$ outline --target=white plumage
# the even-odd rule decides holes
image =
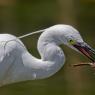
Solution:
[[[29,80],[40,79],[49,77],[56,73],[64,64],[65,60],[65,58],[64,54],[62,50],[59,46],[60,44],[64,44],[78,51],[79,51],[79,49],[77,50],[73,45],[75,45],[77,43],[82,43],[84,42],[81,37],[78,31],[72,27],[68,25],[56,25],[54,26],[53,26],[44,30],[44,31],[39,38],[37,48],[38,46],[38,50],[41,56],[41,59],[38,59],[33,56],[29,53],[24,45],[20,40],[21,37],[16,37],[12,35],[8,34],[0,34],[0,84],[1,86],[4,85],[17,82]],[[72,44],[72,43],[70,44],[71,39],[74,43]],[[30,44],[32,44],[31,42]]]

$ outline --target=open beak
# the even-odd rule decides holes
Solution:
[[[94,63],[95,61],[95,50],[90,47],[89,45],[84,42],[80,43],[77,43],[73,45],[75,48],[86,56]]]

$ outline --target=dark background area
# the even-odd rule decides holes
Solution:
[[[18,36],[38,30],[46,28],[56,24],[68,24],[73,26],[78,30],[79,30],[84,40],[90,45],[94,48],[95,48],[95,37],[94,39],[95,31],[95,0],[0,0],[0,33],[9,33]],[[95,95],[95,69],[94,69],[90,67],[79,67],[73,68],[72,65],[77,63],[84,62],[90,62],[87,58],[83,56],[63,45],[61,46],[65,53],[66,57],[66,62],[63,68],[57,73],[53,76],[47,79],[30,81],[19,83],[8,85],[0,88],[0,95]],[[29,51],[30,52],[35,56],[39,58],[41,57],[38,53],[37,48],[37,41],[40,34],[36,35],[30,36],[26,38],[22,39],[23,42]]]

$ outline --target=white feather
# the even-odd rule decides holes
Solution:
[[[69,37],[73,37],[71,38],[78,40],[76,39],[83,41],[77,30],[76,31],[73,27],[66,25],[56,25],[49,28],[45,29],[45,33],[44,31],[39,38],[38,43],[38,50],[41,56],[41,59],[36,58],[29,53],[23,43],[16,37],[12,35],[8,34],[0,34],[0,84],[1,86],[6,84],[23,81],[28,80],[40,79],[49,77],[51,76],[61,69],[61,68],[64,64],[65,60],[65,58],[64,54],[62,50],[59,46],[60,44],[64,44],[68,45],[68,41]],[[20,38],[24,37],[22,36],[18,38]],[[78,37],[75,37],[76,36]]]

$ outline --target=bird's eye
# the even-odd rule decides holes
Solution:
[[[73,45],[74,43],[75,45],[75,41],[71,39],[69,40],[69,44]]]
[[[69,40],[69,42],[73,42],[73,40]]]

